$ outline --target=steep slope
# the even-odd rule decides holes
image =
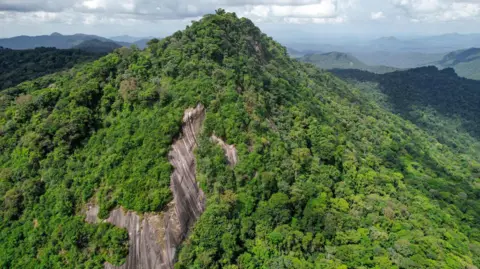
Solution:
[[[80,63],[89,62],[98,59],[105,54],[94,53],[77,50],[60,50],[53,48],[38,48],[30,50],[19,50],[5,49],[0,47],[0,90],[14,86],[24,81],[33,79],[62,70],[71,68],[75,65]]]
[[[89,52],[96,53],[102,53],[106,54],[112,52],[116,49],[117,49],[123,46],[121,46],[116,43],[112,41],[102,41],[97,39],[94,39],[90,40],[86,40],[72,48],[77,49]]]
[[[39,47],[53,47],[59,49],[70,49],[79,44],[85,41],[94,39],[104,41],[112,41],[105,38],[99,36],[93,35],[80,34],[70,35],[63,35],[58,33],[54,33],[50,35],[34,36],[19,36],[10,38],[6,38],[0,39],[0,45],[1,47],[19,50],[29,49],[33,49]],[[129,43],[123,42],[115,42],[121,46],[129,46]]]
[[[458,75],[466,78],[480,80],[480,48],[470,48],[470,49],[455,51],[445,55],[443,59],[433,64],[441,68],[453,68]]]
[[[299,60],[307,63],[311,63],[322,69],[355,69],[368,71],[376,73],[382,73],[393,72],[399,69],[391,67],[385,66],[369,66],[359,60],[350,54],[338,52],[329,52],[331,53],[319,54],[308,54],[300,58]]]
[[[184,135],[185,110],[203,107],[205,114],[200,133],[195,132],[195,179],[205,197],[205,210],[193,226],[176,253],[175,268],[472,268],[480,265],[478,183],[480,164],[470,154],[458,155],[415,126],[369,101],[365,96],[330,74],[289,58],[286,49],[265,35],[250,20],[219,10],[216,15],[207,15],[201,20],[161,41],[156,40],[144,51],[122,48],[92,64],[66,72],[19,85],[2,92],[0,107],[0,157],[1,177],[0,267],[91,268],[103,267],[105,262],[120,265],[131,257],[126,258],[126,233],[103,221],[90,224],[84,221],[88,205],[98,205],[98,219],[107,220],[121,208],[145,218],[153,214],[166,216],[169,211],[179,189],[171,186],[176,170],[175,156],[168,155]]]

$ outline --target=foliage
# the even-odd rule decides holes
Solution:
[[[100,58],[104,54],[100,54],[78,50],[61,50],[53,48],[39,48],[27,50],[17,50],[5,49],[0,47],[0,90],[2,90],[16,85],[22,82],[60,71],[60,70],[72,68],[76,64],[82,63]]]
[[[446,55],[439,61],[434,64],[442,68],[453,68],[458,75],[466,78],[480,80],[480,48],[471,48],[465,50],[455,51],[450,53]]]
[[[412,121],[417,123],[421,121],[426,123],[428,122],[421,118],[426,118],[423,112],[418,112],[424,109],[432,109],[442,116],[454,119],[461,119],[461,127],[475,137],[480,138],[480,126],[478,122],[480,116],[480,82],[475,80],[471,80],[458,77],[452,68],[441,70],[431,66],[396,72],[380,75],[358,70],[333,70],[335,74],[343,78],[360,82],[372,82],[377,83],[380,91],[388,97],[389,102],[393,107],[393,111]]]
[[[83,222],[82,211],[90,200],[99,203],[104,218],[115,205],[142,212],[161,210],[171,199],[169,184],[171,170],[167,154],[174,138],[178,135],[184,110],[201,102],[206,108],[206,119],[196,152],[198,179],[207,197],[207,207],[179,251],[176,268],[471,268],[479,265],[479,187],[480,163],[468,154],[459,158],[453,150],[419,128],[374,103],[369,97],[330,74],[289,58],[286,49],[265,35],[248,20],[219,9],[215,15],[207,15],[201,20],[161,41],[153,40],[145,51],[122,48],[95,62],[66,72],[24,83],[1,92],[0,115],[0,192],[1,198],[0,267],[92,268],[101,266],[104,261],[120,263],[125,253],[126,234],[106,224],[90,225]],[[228,166],[223,150],[208,139],[213,133],[238,149],[239,161],[235,167]]]
[[[380,74],[391,72],[399,70],[400,69],[392,67],[381,65],[383,66],[370,66],[364,63],[352,55],[344,53],[336,52],[331,52],[322,54],[316,53],[304,55],[303,57],[299,58],[300,61],[313,64],[320,68],[325,69],[358,69]]]
[[[120,45],[112,41],[102,41],[97,39],[93,39],[91,40],[87,40],[73,47],[75,49],[77,49],[94,53],[104,53],[106,54],[111,52],[121,47]]]

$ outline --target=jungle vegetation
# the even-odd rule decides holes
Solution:
[[[251,21],[220,9],[163,40],[151,40],[147,49],[120,48],[90,64],[25,82],[0,92],[0,268],[102,268],[105,261],[120,265],[126,259],[127,233],[106,223],[88,225],[83,214],[86,204],[92,201],[100,205],[100,217],[105,218],[112,209],[119,206],[142,213],[162,210],[172,197],[169,187],[171,168],[167,155],[173,140],[179,135],[184,110],[199,103],[205,105],[207,111],[203,131],[196,151],[198,180],[207,196],[207,207],[179,251],[176,268],[336,268],[477,268],[480,264],[480,163],[477,155],[458,151],[413,123],[393,113],[369,94],[312,65],[299,62],[290,58],[285,48],[261,32]],[[239,161],[236,167],[228,166],[223,150],[208,139],[213,133],[238,149]]]

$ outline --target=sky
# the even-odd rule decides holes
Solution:
[[[216,9],[221,8],[252,20],[265,32],[281,40],[306,39],[313,37],[331,39],[346,37],[353,38],[372,38],[384,36],[410,36],[433,35],[456,32],[461,33],[480,32],[480,0],[207,0],[0,0],[0,37],[8,37],[20,35],[39,35],[57,32],[64,34],[84,33],[101,35],[108,37],[120,35],[163,37],[182,29],[193,20],[199,20],[203,14],[213,13]]]

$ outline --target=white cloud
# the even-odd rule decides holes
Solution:
[[[34,12],[73,13],[84,14],[88,23],[93,23],[89,14],[104,14],[104,16],[117,17],[121,15],[126,15],[142,20],[163,20],[195,18],[211,12],[218,8],[224,8],[228,11],[233,11],[258,21],[284,22],[295,21],[306,21],[326,23],[344,21],[346,17],[346,11],[355,0],[0,0],[0,11],[22,13]]]
[[[480,15],[480,1],[476,0],[392,0],[392,3],[397,7],[403,10],[410,19],[415,22],[428,21],[432,22],[439,21],[449,21],[465,19],[478,19]]]
[[[377,12],[372,12],[370,16],[372,20],[379,20],[385,18],[385,14],[381,11]]]

